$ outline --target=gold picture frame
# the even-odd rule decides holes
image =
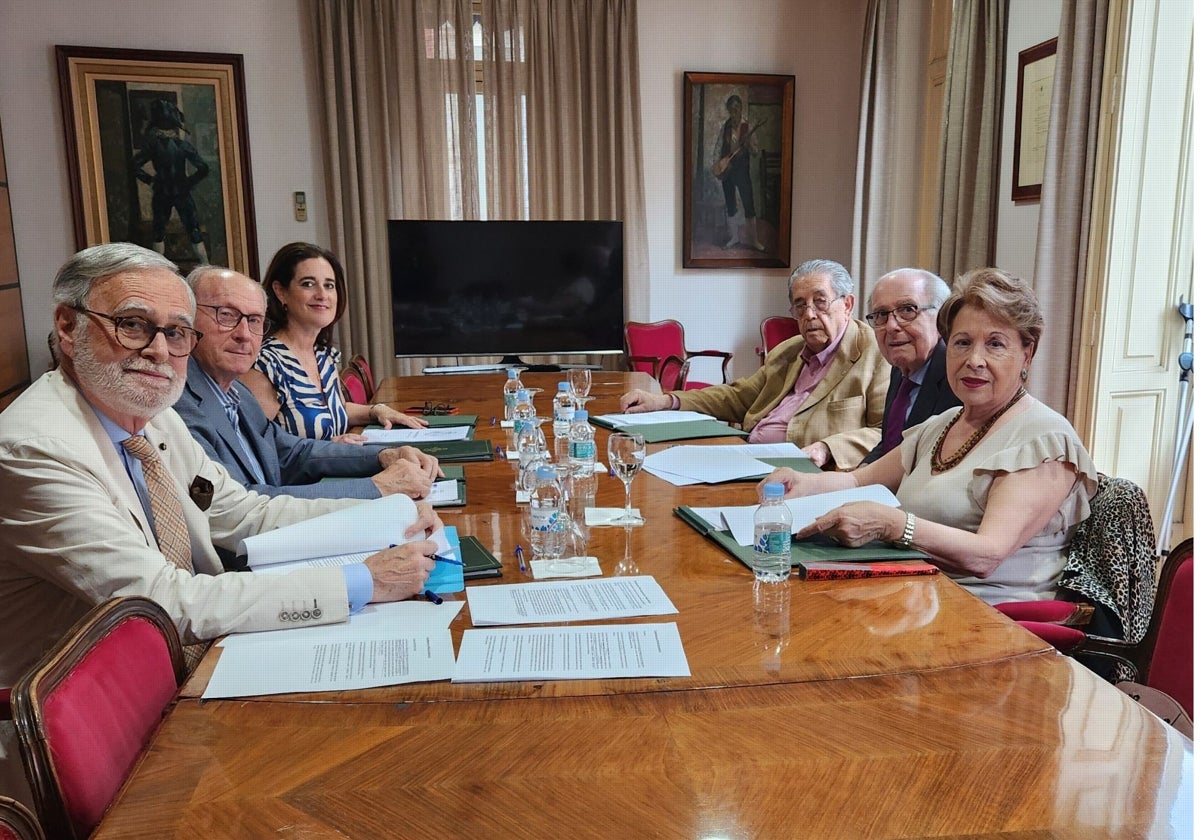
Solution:
[[[790,266],[792,170],[795,76],[689,72],[684,73],[683,268],[714,268],[737,267],[785,268]]]
[[[55,47],[59,75],[77,248],[110,241],[129,241],[161,251],[185,272],[203,261],[224,265],[256,278],[258,263],[242,55],[117,49],[59,45]]]
[[[1057,38],[1052,38],[1020,52],[1018,58],[1017,85],[1012,192],[1012,201],[1030,201],[1040,199],[1041,195],[1057,49]]]

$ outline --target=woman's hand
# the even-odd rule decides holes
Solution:
[[[370,407],[370,416],[372,420],[378,423],[385,429],[390,429],[394,426],[400,426],[417,429],[428,427],[428,421],[418,417],[406,414],[384,404],[380,403]]]
[[[858,547],[874,541],[894,542],[903,536],[907,516],[902,510],[873,502],[860,501],[843,505],[818,518],[812,523],[796,532],[796,538],[800,539],[817,534],[823,534],[839,544],[851,547]]]

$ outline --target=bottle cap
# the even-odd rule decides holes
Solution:
[[[507,368],[507,374],[508,378],[512,379],[516,379],[518,376],[518,372],[516,368]]]
[[[519,389],[517,392],[517,400],[525,400],[529,398],[529,393],[527,389]]]
[[[538,479],[544,481],[553,480],[557,477],[553,467],[546,465],[542,465],[537,468],[536,474]]]
[[[574,421],[587,421],[588,417],[588,411],[581,409],[577,409],[574,414]]]
[[[558,383],[558,389],[560,392],[565,391],[569,391],[569,387],[570,387],[568,382],[563,381]]]
[[[771,482],[764,485],[763,490],[763,499],[783,499],[785,493],[785,489],[783,483]]]

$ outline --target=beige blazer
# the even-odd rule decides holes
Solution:
[[[234,631],[254,631],[346,620],[348,605],[344,576],[340,568],[308,570],[282,575],[224,572],[212,544],[235,550],[242,538],[358,503],[354,500],[302,500],[284,496],[275,499],[247,491],[204,453],[173,409],[152,420],[144,433],[159,450],[179,490],[192,543],[195,576],[172,566],[159,551],[137,493],[115,449],[89,404],[60,370],[44,374],[0,415],[0,640],[0,685],[10,685],[92,606],[115,596],[136,594],[153,598],[172,616],[186,644]],[[189,497],[188,487],[198,475],[213,484],[212,505],[203,513]],[[305,621],[283,621],[280,614],[306,610],[319,616]]]
[[[884,406],[890,379],[890,366],[880,352],[871,328],[862,321],[851,320],[828,370],[787,426],[787,439],[803,447],[821,440],[827,444],[839,469],[854,467],[880,441]],[[792,391],[804,364],[801,353],[804,347],[803,335],[778,344],[754,374],[729,384],[688,391],[676,391],[682,409],[707,413],[750,430]]]

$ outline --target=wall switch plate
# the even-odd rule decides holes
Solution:
[[[295,220],[299,222],[307,221],[307,215],[306,194],[302,191],[297,191],[293,193],[294,205],[294,210]]]

